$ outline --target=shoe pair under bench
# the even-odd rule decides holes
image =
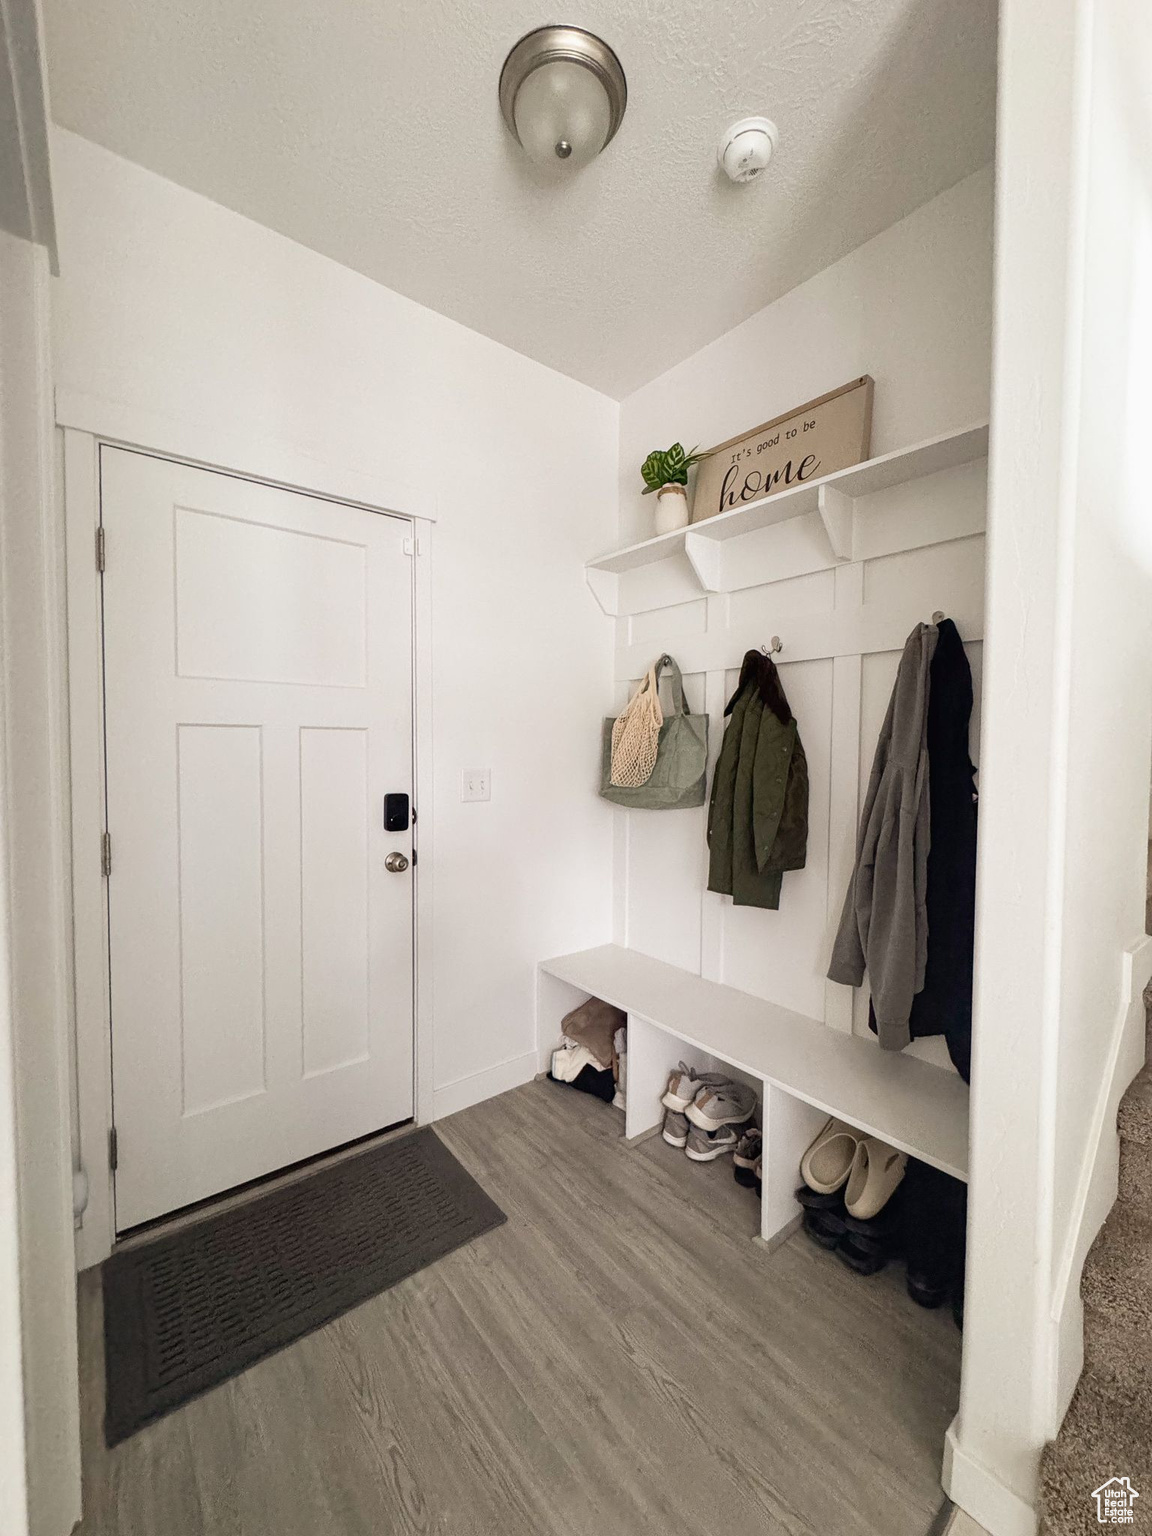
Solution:
[[[758,1103],[754,1090],[722,1074],[699,1073],[682,1062],[671,1074],[661,1101],[666,1110],[661,1135],[669,1145],[683,1149],[691,1161],[708,1162],[732,1153],[737,1181],[751,1185],[759,1182],[760,1133],[750,1124]]]
[[[907,1156],[877,1138],[868,1136],[830,1116],[804,1154],[799,1169],[804,1182],[795,1195],[803,1210],[803,1228],[823,1248],[833,1250],[849,1267],[862,1274],[874,1274],[885,1266],[898,1244],[900,1215],[893,1200],[907,1170]]]

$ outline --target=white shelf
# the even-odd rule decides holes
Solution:
[[[657,563],[683,553],[687,534],[692,530],[686,528],[656,536],[618,551],[601,556],[587,563],[586,570],[613,573],[622,573]]]
[[[984,423],[950,432],[720,514],[696,524],[603,555],[585,564],[588,583],[607,613],[620,612],[619,576],[684,556],[703,592],[727,590],[721,547],[730,540],[812,513],[820,513],[835,561],[851,560],[857,499],[984,458],[988,450],[988,425]]]
[[[833,1029],[819,1021],[613,944],[543,961],[540,970],[586,993],[601,998],[691,1045],[824,1112],[832,1115],[961,1180],[967,1179],[968,1123],[968,1087],[956,1073],[905,1054],[882,1051],[876,1044]]]

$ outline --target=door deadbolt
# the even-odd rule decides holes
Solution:
[[[385,866],[388,872],[401,873],[407,870],[409,866],[409,860],[402,852],[394,851],[386,855]]]

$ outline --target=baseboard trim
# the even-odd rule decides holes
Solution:
[[[925,1536],[946,1536],[955,1512],[955,1507],[949,1499],[945,1498],[937,1512]]]
[[[969,1455],[957,1441],[957,1420],[953,1420],[946,1433],[941,1483],[950,1500],[992,1536],[1037,1536],[1038,1518],[1036,1509],[997,1479],[989,1468]]]
[[[621,1137],[625,1146],[631,1149],[639,1146],[658,1135],[662,1129],[662,1121],[631,1138],[625,1135]]]
[[[752,1241],[767,1253],[773,1252],[801,1229],[803,1216],[799,1213],[766,1239],[758,1233],[753,1237]]]
[[[538,1071],[537,1051],[532,1050],[491,1067],[435,1088],[433,1094],[433,1121],[438,1120],[491,1098],[535,1079]]]

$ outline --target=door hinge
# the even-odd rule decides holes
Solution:
[[[423,549],[422,542],[418,536],[409,536],[404,538],[403,543],[403,551],[405,555],[412,557],[417,557],[423,554]]]
[[[95,539],[95,545],[96,567],[98,572],[103,573],[106,568],[106,547],[105,530],[102,525],[96,528]]]
[[[118,1167],[118,1135],[116,1127],[112,1126],[109,1130],[109,1165],[112,1172],[116,1171]]]
[[[110,876],[112,869],[112,846],[110,834],[106,832],[101,837],[101,870],[104,877]]]

